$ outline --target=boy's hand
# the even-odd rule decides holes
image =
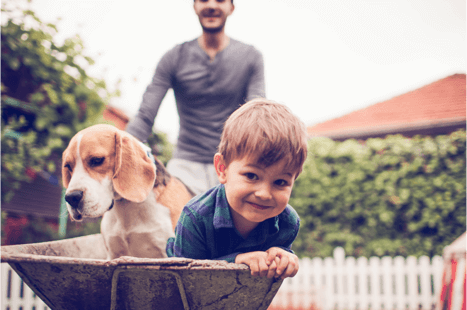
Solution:
[[[296,255],[277,247],[272,247],[266,251],[267,255],[266,264],[270,263],[271,261],[275,261],[277,265],[275,275],[276,278],[284,279],[288,277],[294,277],[298,271],[299,267],[299,261]]]
[[[273,259],[267,263],[268,253],[261,251],[254,251],[256,252],[251,252],[239,254],[236,256],[235,263],[240,264],[245,264],[249,266],[251,271],[251,275],[271,278],[275,276],[276,272],[277,262]]]

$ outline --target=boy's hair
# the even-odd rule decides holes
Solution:
[[[267,167],[285,158],[288,162],[286,167],[297,172],[296,177],[300,174],[305,160],[307,156],[307,134],[305,126],[286,106],[263,98],[257,98],[246,103],[232,113],[225,123],[221,137],[221,141],[218,147],[218,151],[223,157],[227,165],[234,159],[240,159],[247,155],[254,154],[258,154],[257,163]]]

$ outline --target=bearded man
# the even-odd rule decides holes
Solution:
[[[196,194],[203,192],[217,184],[218,180],[212,160],[217,150],[224,123],[230,114],[247,101],[259,97],[265,97],[264,65],[262,54],[252,46],[228,37],[225,32],[226,19],[234,12],[233,0],[194,0],[194,10],[198,17],[202,30],[202,35],[193,40],[177,45],[166,53],[159,62],[152,80],[145,92],[137,115],[128,125],[126,130],[144,143],[150,134],[161,103],[169,88],[173,89],[180,121],[179,135],[173,157],[168,163],[167,168],[170,173],[181,180]]]

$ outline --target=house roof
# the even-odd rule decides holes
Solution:
[[[108,105],[107,105],[106,109],[103,111],[103,115],[104,119],[108,121],[113,122],[115,126],[121,130],[124,130],[129,120],[129,117],[122,110],[112,106]]]
[[[466,120],[466,74],[455,74],[410,92],[350,113],[341,117],[339,117],[307,128],[310,137],[325,136],[337,140],[352,138],[365,139],[371,137],[381,137],[386,135],[399,133],[408,136],[416,134],[440,134],[453,131],[459,128],[465,128]]]

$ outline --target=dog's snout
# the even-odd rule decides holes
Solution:
[[[77,190],[78,191],[74,191],[65,195],[65,200],[74,208],[78,208],[79,204],[81,201],[83,197],[83,191]]]

